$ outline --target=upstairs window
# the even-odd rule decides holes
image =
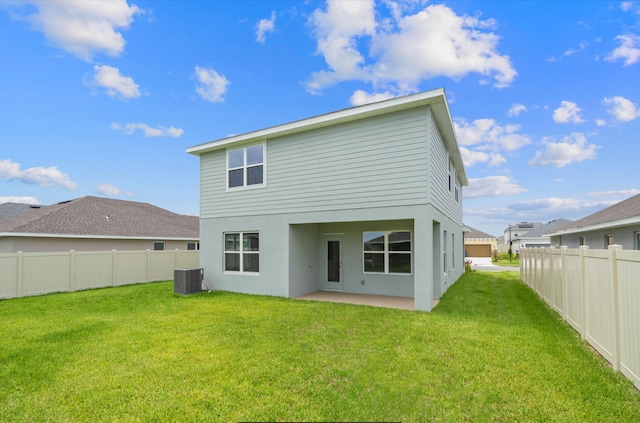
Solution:
[[[231,150],[227,150],[227,186],[229,189],[240,188],[264,186],[265,176],[264,178],[265,160],[265,143]]]

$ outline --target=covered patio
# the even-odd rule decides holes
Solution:
[[[343,303],[359,305],[365,305],[378,307],[399,309],[406,310],[414,310],[414,299],[409,297],[404,297],[380,295],[353,293],[349,293],[337,291],[315,291],[315,292],[296,297],[296,299],[303,300],[319,301]],[[437,306],[438,300],[433,302],[433,307]]]

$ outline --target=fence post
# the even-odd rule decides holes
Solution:
[[[111,270],[112,274],[111,281],[112,286],[116,287],[117,275],[116,267],[117,263],[117,257],[116,255],[117,251],[116,249],[112,249],[112,266]]]
[[[146,271],[145,282],[149,282],[150,276],[150,257],[151,251],[152,250],[148,249],[146,251],[146,268],[145,266]]]
[[[555,265],[554,261],[553,248],[549,247],[547,250],[548,254],[549,267],[548,276],[548,282],[547,287],[548,285],[549,295],[548,302],[553,309],[556,305],[555,300],[555,283],[556,285],[555,276]]]
[[[75,264],[75,250],[70,250],[69,253],[69,291],[72,292],[75,290],[75,275],[76,271]]]
[[[586,292],[587,294],[586,285],[586,278],[585,259],[585,255],[589,247],[585,245],[579,247],[580,254],[580,258],[579,263],[580,263],[581,287],[581,311],[582,315],[581,318],[582,322],[581,327],[581,337],[584,341],[586,339],[587,317],[587,303]]]
[[[560,260],[561,268],[561,272],[562,294],[562,316],[564,321],[567,321],[568,295],[567,276],[566,254],[568,247],[566,246],[560,246],[561,256]]]
[[[23,296],[23,277],[24,279],[23,272],[23,252],[18,250],[17,255],[17,267],[16,290],[16,297],[19,298]]]
[[[610,257],[609,257],[612,281],[614,322],[614,340],[613,365],[614,370],[618,371],[620,366],[620,325],[619,308],[618,285],[617,258],[617,251],[622,249],[621,245],[614,244],[609,246]]]

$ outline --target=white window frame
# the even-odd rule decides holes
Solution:
[[[253,144],[235,148],[230,148],[226,150],[226,191],[232,191],[250,189],[265,187],[266,185],[266,142]],[[262,162],[248,165],[247,162],[247,149],[256,146],[262,146]],[[258,184],[248,184],[247,172],[249,168],[255,167],[262,166],[262,183]],[[243,185],[232,187],[229,186],[230,180],[229,175],[231,170],[240,170],[241,168],[243,172]],[[242,166],[230,167],[229,162],[230,153],[239,150],[243,150],[243,162]]]
[[[245,250],[244,241],[244,236],[250,234],[257,234],[259,244],[260,233],[256,230],[251,231],[229,231],[223,233],[223,248],[222,265],[223,273],[230,274],[259,275],[260,249],[259,245],[257,251],[251,250]],[[258,271],[245,271],[244,260],[246,254],[257,255],[258,257]],[[227,254],[238,254],[239,262],[239,270],[227,270]],[[239,250],[227,250],[226,241],[227,235],[239,235]]]
[[[605,249],[608,249],[610,245],[613,245],[615,241],[614,242],[614,238],[613,234],[605,234],[605,238],[604,242],[605,246]]]
[[[406,276],[413,275],[413,235],[411,230],[372,230],[370,231],[363,231],[361,241],[362,239],[362,270],[363,274],[382,275],[399,275]],[[392,272],[389,271],[389,254],[406,254],[410,256],[410,265],[411,267],[410,272],[406,273]],[[393,251],[389,250],[389,234],[403,232],[409,233],[410,251]],[[365,233],[376,233],[378,232],[383,233],[384,235],[384,251],[369,251],[365,250]],[[380,254],[384,256],[384,272],[374,272],[365,270],[365,254]]]
[[[196,251],[200,250],[200,243],[198,242],[187,242],[187,250],[190,251]],[[193,245],[194,248],[192,249],[189,248],[190,245]]]
[[[153,250],[156,251],[162,251],[166,250],[166,243],[163,241],[155,241],[153,244]],[[156,248],[156,245],[160,245],[161,243],[162,247],[161,249]]]
[[[448,166],[448,188],[449,192],[452,192],[453,188],[452,187],[453,183],[452,178],[452,162],[450,158],[449,154],[447,154]]]

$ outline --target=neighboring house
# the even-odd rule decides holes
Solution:
[[[508,252],[510,246],[514,254],[520,247],[520,243],[519,239],[527,233],[536,229],[542,226],[542,223],[534,222],[523,222],[507,227],[504,231],[503,236],[499,238],[498,249],[499,254]]]
[[[53,205],[35,208],[0,219],[0,253],[22,252],[50,252],[74,250],[79,251],[126,250],[199,249],[199,217],[179,215],[146,203],[110,199],[87,196]]]
[[[529,231],[515,239],[513,245],[513,253],[517,255],[521,248],[545,248],[551,246],[551,240],[548,234],[572,223],[571,220],[560,218],[541,225],[535,229]]]
[[[586,245],[594,249],[606,249],[609,245],[616,244],[621,245],[625,249],[630,249],[640,250],[640,195],[636,195],[593,214],[573,222],[548,234],[551,239],[551,244],[555,246],[566,246],[572,248],[576,248],[582,245]]]
[[[444,90],[427,92],[347,109],[188,148],[187,152],[201,157],[201,265],[204,269],[205,284],[211,289],[287,297],[296,297],[319,290],[338,290],[344,292],[413,297],[416,310],[431,310],[433,304],[464,271],[463,261],[462,186],[468,184],[458,147]]]
[[[473,228],[467,226],[464,235],[464,247],[465,257],[472,258],[492,258],[495,251],[497,252],[498,238]]]
[[[37,205],[18,203],[2,203],[0,206],[0,219],[8,217],[13,215],[18,214],[35,209],[42,207],[43,206]]]

